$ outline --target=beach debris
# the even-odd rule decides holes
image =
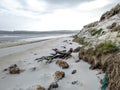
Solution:
[[[50,63],[53,62],[53,59],[61,58],[62,59],[67,59],[71,57],[71,52],[72,54],[73,50],[71,47],[68,51],[64,50],[60,51],[59,50],[55,48],[56,49],[51,49],[56,53],[51,54],[51,56],[43,56],[40,58],[34,59],[37,60],[39,62],[45,60],[47,60],[46,63]]]
[[[69,68],[69,64],[66,62],[62,60],[57,60],[56,63],[57,64],[64,69]]]
[[[56,71],[54,75],[55,75],[55,79],[58,80],[59,80],[65,77],[65,73],[62,71]]]
[[[57,82],[52,82],[49,87],[48,90],[51,90],[55,88],[58,88],[59,86]]]
[[[20,74],[21,70],[22,71],[17,65],[18,64],[13,64],[15,65],[12,65],[9,67],[3,70],[5,71],[9,71],[10,74]]]
[[[77,71],[78,70],[73,70],[71,74],[75,74]]]
[[[36,90],[45,90],[45,88],[43,86],[39,85],[38,84]]]

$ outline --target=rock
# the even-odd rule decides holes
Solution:
[[[8,71],[8,69],[6,68],[2,71]]]
[[[73,85],[79,82],[77,81],[73,81],[72,83]]]
[[[80,59],[75,61],[76,63],[80,62]]]
[[[55,74],[55,79],[58,80],[59,80],[65,77],[65,73],[62,71],[56,71]]]
[[[73,43],[68,43],[71,44]]]
[[[34,55],[37,55],[37,53],[34,53]]]
[[[78,47],[74,49],[73,52],[79,52],[81,47]]]
[[[38,84],[36,90],[45,90],[45,88],[43,86],[39,85]]]
[[[69,68],[69,64],[66,62],[62,60],[57,60],[56,63],[57,64],[64,69],[67,68]]]
[[[75,74],[77,71],[78,70],[73,70],[71,74]]]
[[[19,74],[20,73],[20,69],[16,67],[17,68],[13,68],[9,69],[9,73],[12,74]]]
[[[54,88],[58,88],[59,87],[58,83],[54,82],[52,83],[51,83],[48,89],[48,90],[52,90]]]
[[[3,70],[5,71],[9,71],[10,74],[19,74],[21,71],[19,67],[18,67],[16,64],[12,65],[9,67]]]

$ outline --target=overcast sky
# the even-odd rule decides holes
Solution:
[[[0,0],[0,30],[9,30],[13,31],[14,30],[34,30],[38,31],[53,30],[79,30],[83,27],[82,26],[96,20],[99,20],[100,16],[107,10],[114,6],[118,3],[120,2],[120,0]]]

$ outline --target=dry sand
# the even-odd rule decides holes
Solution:
[[[34,61],[36,60],[34,59],[39,58],[43,56],[47,56],[51,54],[49,53],[53,53],[52,49],[55,48],[59,48],[57,49],[61,50],[65,49],[63,47],[64,45],[66,48],[66,50],[69,50],[71,48],[75,48],[79,46],[77,43],[73,42],[71,37],[66,37],[64,38],[60,38],[52,39],[34,43],[10,47],[0,49],[0,90],[36,90],[36,86],[38,85],[42,85],[43,86],[47,89],[51,83],[55,81],[54,76],[54,72],[59,70],[65,72],[65,78],[64,78],[58,82],[59,86],[56,90],[100,90],[101,85],[100,82],[100,78],[99,80],[98,75],[95,75],[99,72],[96,70],[91,70],[89,69],[90,65],[87,63],[83,61],[81,61],[77,63],[74,61],[78,60],[78,53],[72,53],[72,57],[70,59],[66,60],[65,61],[71,66],[67,69],[63,69],[61,68],[53,62],[49,64],[46,64],[45,61],[41,62]],[[22,72],[19,74],[12,75],[7,72],[3,72],[3,70],[13,64],[17,64],[20,68],[25,70],[26,71]],[[71,74],[71,73],[74,69],[78,71],[74,74]],[[77,83],[73,85],[71,84],[73,81],[77,81]],[[33,72],[32,68],[36,67],[36,70],[34,71]],[[102,79],[103,74],[99,75]],[[66,40],[67,40],[67,42],[63,42]]]

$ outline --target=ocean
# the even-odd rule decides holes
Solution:
[[[15,42],[26,41],[41,40],[53,38],[62,37],[74,35],[79,31],[51,31],[41,32],[27,31],[0,31],[0,44],[8,43],[12,42],[10,43]]]

